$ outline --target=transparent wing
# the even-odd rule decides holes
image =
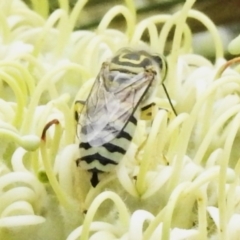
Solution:
[[[120,131],[125,127],[130,117],[134,112],[151,83],[155,75],[150,75],[143,72],[136,75],[129,74],[116,71],[104,77],[101,72],[96,79],[90,94],[87,100],[83,111],[80,116],[79,122],[81,126],[80,138],[82,142],[87,142],[92,146],[100,146],[110,141],[117,136]],[[109,78],[114,79],[109,85],[108,82]]]

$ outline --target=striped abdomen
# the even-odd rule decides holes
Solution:
[[[126,125],[119,133],[116,137],[109,142],[97,147],[93,147],[87,142],[80,142],[79,146],[80,148],[80,153],[81,157],[77,161],[77,165],[88,171],[93,173],[93,178],[92,176],[91,182],[94,187],[97,185],[98,181],[97,174],[103,172],[110,172],[113,168],[115,166],[119,163],[127,151],[133,136],[137,122],[137,121],[134,115],[132,115]]]

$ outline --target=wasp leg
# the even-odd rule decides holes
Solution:
[[[79,118],[79,114],[80,114],[85,104],[85,101],[81,100],[77,100],[75,103],[74,108],[74,118],[77,123],[78,123]]]
[[[141,114],[140,116],[141,120],[152,120],[156,114],[158,110],[158,106],[157,108],[156,103],[151,103],[141,108]]]
[[[81,159],[79,157],[77,160],[75,160],[77,168],[79,166]]]

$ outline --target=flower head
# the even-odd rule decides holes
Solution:
[[[2,140],[0,150],[0,234],[5,239],[26,239],[30,234],[37,239],[144,239],[216,239],[235,239],[239,231],[237,223],[239,207],[239,129],[240,117],[239,92],[240,78],[238,66],[239,58],[225,61],[221,41],[215,25],[202,13],[191,9],[194,1],[187,0],[180,11],[172,15],[156,14],[137,23],[134,2],[129,0],[125,4],[112,7],[102,19],[96,30],[74,30],[78,18],[86,1],[78,0],[70,12],[67,1],[60,1],[60,8],[48,14],[48,1],[32,1],[34,11],[19,0],[2,2],[2,8],[6,10],[1,16],[0,77],[0,136]],[[136,130],[127,153],[113,171],[101,175],[99,184],[93,189],[90,182],[91,173],[76,166],[76,161],[79,157],[79,134],[74,116],[75,101],[86,101],[103,62],[110,58],[122,47],[134,47],[138,49],[149,49],[165,56],[168,64],[168,71],[164,82],[178,116],[175,116],[161,85],[157,86],[156,95],[153,100],[156,106],[154,117],[149,121],[138,119]],[[216,56],[214,63],[192,52],[191,30],[186,23],[187,18],[197,19],[206,27],[213,37]],[[126,21],[126,32],[108,27],[112,20],[121,13]],[[167,38],[170,31],[175,25],[175,29],[170,53],[166,55]],[[239,39],[237,37],[228,47],[232,53],[238,54]],[[142,40],[143,31],[149,31],[149,45]]]

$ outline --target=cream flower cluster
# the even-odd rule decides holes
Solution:
[[[201,239],[238,240],[240,233],[240,160],[240,101],[239,94],[240,90],[239,57],[228,61],[224,59],[221,39],[214,24],[202,13],[192,9],[195,0],[187,0],[180,11],[172,15],[159,14],[147,18],[137,23],[134,1],[127,0],[121,5],[115,6],[107,12],[95,30],[74,30],[78,17],[81,21],[81,11],[87,1],[78,0],[71,11],[67,0],[59,1],[60,8],[48,15],[48,1],[32,1],[33,11],[20,0],[0,1],[0,136],[1,140],[0,153],[0,238],[11,240],[39,239],[96,240],[102,239],[141,240],[190,240]],[[154,100],[159,109],[151,123],[139,119],[134,138],[126,155],[114,172],[104,174],[96,188],[90,187],[90,173],[76,167],[75,161],[79,157],[78,140],[74,115],[74,104],[76,100],[85,100],[103,62],[110,57],[120,48],[132,46],[142,48],[150,47],[152,51],[166,55],[167,38],[172,27],[175,27],[171,50],[167,57],[169,69],[165,83],[178,115],[174,116],[161,86]],[[192,52],[192,33],[186,22],[186,18],[193,18],[199,21],[207,28],[213,39],[216,56],[214,63]],[[120,13],[126,21],[126,32],[108,28],[111,21]],[[239,54],[239,36],[229,46],[229,51],[233,54]],[[149,44],[142,42],[141,37],[146,30],[149,35]],[[162,25],[160,32],[156,26]]]

